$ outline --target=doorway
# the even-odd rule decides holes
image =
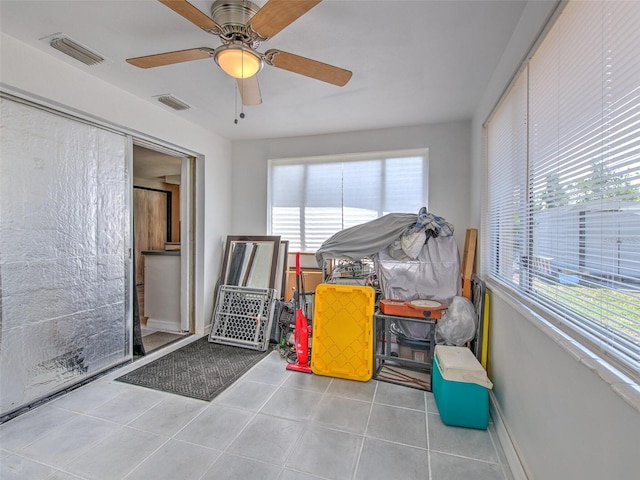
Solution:
[[[134,258],[135,271],[133,275],[138,305],[140,331],[145,353],[149,353],[176,341],[193,332],[194,328],[190,305],[191,268],[189,240],[193,230],[190,220],[191,216],[193,197],[191,177],[194,159],[163,147],[134,139],[133,152],[133,185],[132,202]]]

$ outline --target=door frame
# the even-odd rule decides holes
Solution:
[[[196,165],[197,157],[182,151],[163,145],[162,142],[146,140],[137,136],[131,136],[131,164],[129,172],[133,172],[133,144],[139,146],[181,159],[180,202],[180,216],[181,220],[180,231],[181,252],[180,259],[180,328],[182,332],[194,334],[196,329],[195,322],[195,293],[196,217],[195,213],[196,195]],[[133,173],[130,176],[130,185],[131,205],[133,205],[133,196],[134,180]],[[132,208],[130,228],[132,242],[134,233],[133,228],[133,208]],[[135,289],[135,282],[129,287]]]
[[[0,86],[0,97],[35,107],[54,114],[98,127],[124,137],[125,169],[129,184],[124,200],[129,211],[129,238],[125,240],[125,258],[123,259],[128,285],[125,289],[125,327],[128,331],[123,364],[131,360],[133,356],[133,294],[135,286],[135,277],[133,269],[133,143],[150,148],[160,149],[166,153],[170,152],[179,157],[188,159],[190,189],[188,214],[183,218],[190,218],[188,229],[183,238],[188,238],[187,284],[188,288],[186,317],[189,333],[202,335],[207,326],[203,313],[204,295],[203,289],[204,279],[204,155],[198,152],[143,133],[122,124],[113,122],[42,97],[6,86]],[[175,343],[176,347],[194,340],[186,340]]]

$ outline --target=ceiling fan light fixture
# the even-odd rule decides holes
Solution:
[[[230,44],[219,47],[215,52],[214,57],[216,62],[224,72],[233,77],[241,79],[252,77],[260,71],[263,65],[262,59],[252,51],[241,45],[235,44]]]

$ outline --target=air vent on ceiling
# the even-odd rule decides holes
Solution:
[[[179,100],[175,97],[171,95],[167,94],[168,95],[161,95],[156,97],[158,101],[176,110],[185,110],[191,108],[189,105]]]
[[[88,49],[66,36],[55,36],[50,42],[50,46],[64,53],[89,66],[95,65],[103,62],[104,58],[98,54]]]

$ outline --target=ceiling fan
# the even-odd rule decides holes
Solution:
[[[270,0],[261,8],[249,0],[216,0],[211,7],[211,16],[207,15],[185,0],[158,0],[164,5],[207,32],[219,37],[223,44],[217,48],[201,47],[127,59],[128,63],[141,68],[150,68],[212,57],[222,70],[236,79],[244,105],[256,105],[262,103],[260,90],[256,74],[260,71],[265,63],[269,65],[339,86],[344,86],[351,78],[353,72],[337,67],[276,49],[270,49],[263,53],[256,51],[261,43],[271,38],[319,3],[322,0]]]

